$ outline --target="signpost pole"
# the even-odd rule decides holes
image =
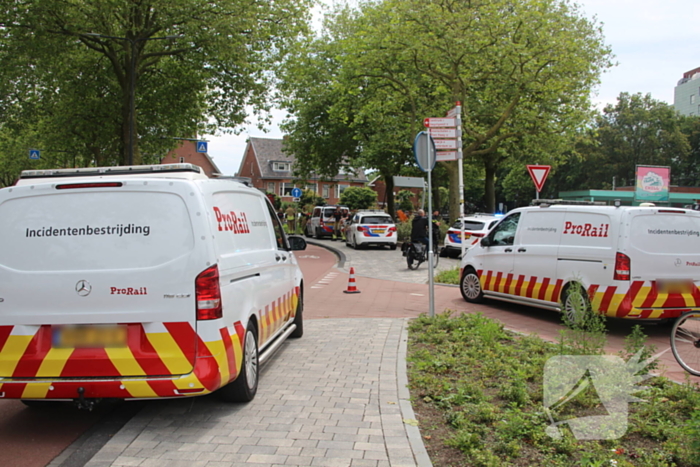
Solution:
[[[458,220],[459,218],[461,226],[460,233],[460,245],[462,258],[465,252],[464,226],[464,222],[461,221],[465,214],[464,207],[464,193],[463,158],[462,147],[461,102],[456,101],[455,112],[457,135],[457,147],[458,155],[457,159],[458,167],[459,189],[459,197],[460,203]]]
[[[432,180],[431,176],[432,170],[432,164],[428,171],[428,209],[429,213],[428,218],[428,232],[429,242],[428,249],[429,277],[429,317],[435,317],[434,300],[434,276],[433,257],[434,253],[433,248],[432,207]],[[430,155],[432,150],[431,137],[426,135],[426,149],[428,154]],[[429,156],[428,160],[433,160],[433,157]]]

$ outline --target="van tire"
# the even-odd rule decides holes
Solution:
[[[297,307],[293,324],[296,325],[296,328],[290,335],[291,338],[301,338],[304,332],[303,325],[303,292],[301,292],[299,296]]]
[[[246,330],[244,343],[243,356],[240,373],[234,381],[216,391],[222,400],[228,402],[249,402],[254,398],[257,391],[259,378],[259,366],[257,336],[252,322],[249,322]]]
[[[472,303],[482,303],[484,299],[479,277],[473,268],[469,268],[465,270],[460,282],[460,291],[465,301]]]
[[[571,283],[563,290],[561,301],[562,303],[561,310],[565,317],[565,321],[568,321],[568,324],[575,325],[581,324],[582,319],[583,317],[583,322],[592,311],[588,295],[582,285],[575,283]],[[582,310],[583,314],[579,314]]]

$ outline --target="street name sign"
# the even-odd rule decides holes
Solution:
[[[424,126],[430,128],[438,128],[442,127],[443,128],[448,127],[452,128],[456,127],[456,118],[424,118]]]
[[[434,140],[436,149],[440,150],[445,149],[451,150],[453,149],[457,149],[457,143],[456,139],[436,139]]]
[[[545,165],[527,165],[528,171],[535,185],[538,194],[542,189],[551,168],[551,166]]]
[[[440,151],[437,153],[436,160],[439,161],[455,161],[459,159],[459,153],[456,151]]]
[[[430,128],[429,131],[430,135],[434,138],[457,138],[457,128]]]

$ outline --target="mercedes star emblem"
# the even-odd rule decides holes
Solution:
[[[77,282],[76,287],[76,291],[79,296],[84,297],[90,294],[92,288],[89,282],[85,280],[81,280]]]

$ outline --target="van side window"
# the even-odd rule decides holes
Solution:
[[[520,217],[520,213],[516,213],[507,217],[500,222],[489,235],[493,246],[502,246],[513,245],[518,223]]]
[[[268,200],[266,203],[272,222],[274,233],[276,245],[277,249],[288,250],[286,237],[283,229],[280,223],[279,217]]]

